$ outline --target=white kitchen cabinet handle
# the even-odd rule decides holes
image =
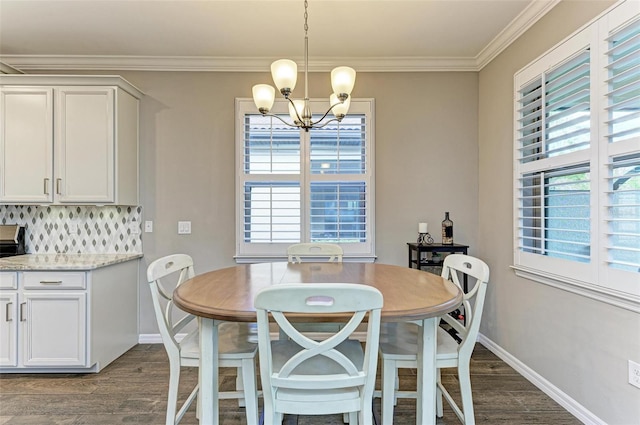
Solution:
[[[49,195],[49,178],[44,178],[44,193],[45,195]]]
[[[41,279],[40,283],[46,285],[59,285],[63,283],[63,281],[62,280],[52,281],[54,280],[46,281],[47,280],[43,281]]]
[[[56,181],[56,193],[59,195],[61,195],[61,178],[57,178]]]
[[[6,322],[10,322],[14,320],[13,319],[10,314],[11,311],[10,306],[13,304],[10,302],[6,304],[5,309],[5,314]]]
[[[20,321],[26,321],[26,319],[24,313],[24,307],[26,306],[26,302],[20,304]]]

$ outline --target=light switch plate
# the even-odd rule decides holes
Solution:
[[[145,220],[145,225],[144,229],[145,233],[152,233],[153,231],[153,221],[149,220],[147,220],[146,222]]]
[[[631,360],[628,361],[629,371],[629,378],[628,382],[632,385],[638,388],[640,388],[640,364],[635,362]]]
[[[178,224],[178,234],[191,234],[191,222],[189,221],[179,221]]]

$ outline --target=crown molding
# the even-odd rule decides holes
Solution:
[[[534,0],[491,41],[476,57],[477,70],[479,71],[503,51],[527,30],[558,4],[562,0]]]
[[[3,62],[0,62],[0,74],[20,74],[23,73],[19,70]]]
[[[0,61],[8,63],[13,67],[25,71],[48,70],[139,71],[246,72],[267,72],[273,59],[258,57],[251,58],[233,57],[135,56],[95,56],[31,55],[1,55]],[[475,58],[379,57],[381,58],[349,58],[349,65],[361,72],[414,72],[437,71],[477,71]],[[344,58],[317,58],[309,63],[309,72],[328,72],[338,64],[344,62]],[[296,61],[302,63],[302,59]]]
[[[267,72],[273,59],[262,57],[205,57],[183,56],[128,56],[74,55],[0,55],[0,61],[20,71],[69,71],[73,70],[94,71],[174,71],[208,72]],[[361,72],[416,72],[443,71],[478,72],[562,0],[534,0],[475,57],[384,57],[350,58],[317,58],[309,63],[309,72],[327,72],[337,65],[346,63]],[[297,63],[303,63],[302,58],[298,58]]]

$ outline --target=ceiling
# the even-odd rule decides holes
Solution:
[[[136,69],[249,71],[266,70],[273,60],[285,57],[302,63],[304,44],[304,2],[300,0],[98,0],[44,1],[0,0],[0,61],[22,70],[49,69]],[[555,5],[557,0],[309,0],[309,39],[310,71],[327,70],[337,65],[349,65],[364,71],[478,70]]]

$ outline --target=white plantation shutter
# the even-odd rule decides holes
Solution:
[[[519,142],[519,159],[521,164],[560,155],[589,147],[590,137],[590,52],[585,48],[569,60],[536,79],[519,90],[518,128],[520,133]]]
[[[519,249],[526,252],[581,262],[588,262],[590,251],[590,178],[588,164],[544,172],[528,173],[521,178],[520,219],[522,223]]]
[[[520,90],[520,108],[517,110],[520,115],[518,121],[520,136],[518,140],[519,144],[519,161],[522,163],[538,160],[544,157],[542,141],[543,137],[542,129],[544,124],[543,118],[542,97],[542,79],[538,78],[532,83]]]
[[[585,263],[590,263],[591,188],[588,150],[591,143],[591,110],[590,77],[591,52],[589,46],[580,45],[577,51],[568,51],[569,58],[551,66],[545,66],[537,76],[518,90],[517,118],[518,146],[516,156],[521,174],[518,178],[516,201],[517,205],[517,242],[516,249],[523,253]]]
[[[612,267],[635,272],[640,271],[640,154],[635,154],[614,159],[612,163],[608,164],[609,169],[607,197],[609,201],[606,207],[608,212],[607,217],[607,243],[606,247],[608,254],[606,261]]]
[[[545,74],[545,91],[544,104],[545,118],[544,136],[546,157],[551,157],[582,149],[589,149],[590,137],[590,52],[588,48],[577,54],[570,60]]]
[[[608,101],[606,108],[608,115],[606,121],[608,130],[605,136],[610,143],[640,138],[640,20],[636,19],[635,21],[610,35],[607,39],[610,48],[606,53],[608,61],[606,66],[609,76],[607,80],[608,90],[606,94]]]
[[[251,258],[274,257],[285,256],[288,244],[300,242],[329,242],[341,244],[346,256],[373,257],[374,242],[373,213],[373,102],[369,100],[352,100],[349,114],[340,122],[332,122],[321,128],[312,129],[308,132],[286,125],[276,118],[257,114],[253,102],[247,99],[238,99],[236,103],[237,131],[236,137],[238,237],[237,256]],[[275,102],[274,112],[286,111],[286,103]],[[312,110],[318,111],[327,107],[312,100]],[[289,116],[283,113],[280,117],[288,122]]]
[[[605,263],[612,271],[609,278],[621,281],[630,280],[623,272],[636,273],[640,271],[640,18],[635,18],[619,26],[613,18],[606,34],[607,47],[605,68],[606,82],[606,103],[603,114],[606,118],[603,141],[606,145],[606,155],[600,157],[607,170],[603,202],[606,211],[604,228],[605,234],[604,244],[606,251]],[[636,293],[640,294],[640,288],[635,288]],[[623,288],[632,292],[634,288]]]
[[[514,268],[518,275],[556,286],[571,286],[571,290],[640,312],[640,3],[632,0],[617,4],[590,25],[577,32],[515,74],[514,179]]]
[[[261,182],[249,181],[244,184],[244,242],[251,243],[292,242],[299,242],[301,233],[300,222],[300,207],[301,203],[299,182]]]
[[[369,193],[368,176],[369,165],[367,161],[366,118],[365,114],[350,114],[338,125],[333,123],[321,128],[310,131],[310,242],[355,243],[365,242],[367,237],[367,213]]]

